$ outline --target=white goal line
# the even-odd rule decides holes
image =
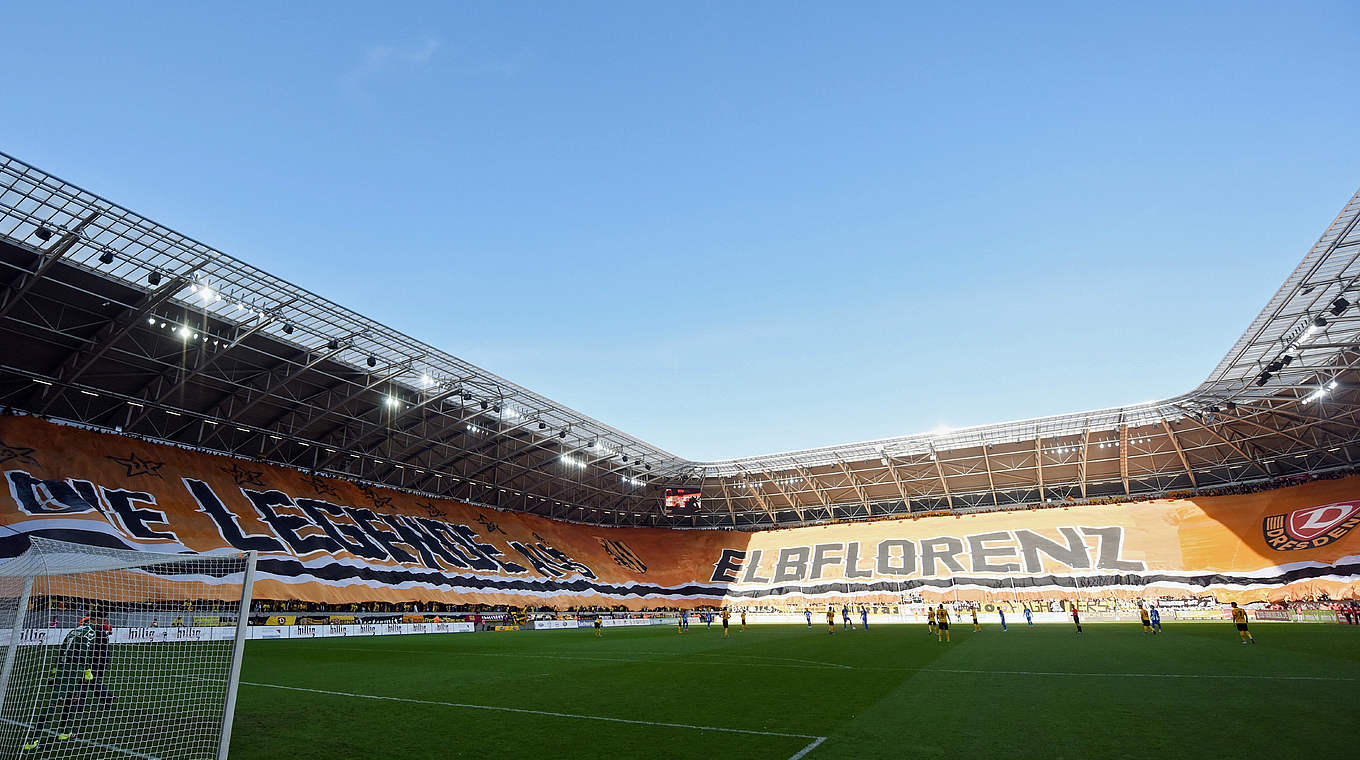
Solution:
[[[62,742],[73,742],[102,749],[143,760],[162,760],[155,756],[91,740],[82,739],[75,734]],[[1,722],[43,734],[55,738],[59,733],[50,729],[39,729],[32,725],[7,718],[0,717]]]
[[[813,740],[788,760],[800,760],[825,741],[827,737],[807,734],[709,726],[693,724],[651,721],[520,708],[439,701],[328,690],[256,682],[240,681],[240,685],[344,697],[457,708],[494,711],[647,726],[751,735],[804,739]]]

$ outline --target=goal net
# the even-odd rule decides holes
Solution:
[[[0,677],[0,758],[142,758],[146,760],[190,760],[226,758],[255,563],[254,553],[166,554],[80,545],[33,537],[28,552],[0,564],[0,650],[4,656]]]

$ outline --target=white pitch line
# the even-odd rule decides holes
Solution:
[[[692,724],[646,721],[642,720],[536,710],[520,708],[427,700],[316,689],[256,682],[240,681],[241,685],[354,698],[469,709],[473,709],[566,718],[590,720],[637,725],[753,735],[808,739],[814,740],[788,760],[800,760],[828,737],[803,734],[708,726]]]
[[[790,757],[788,760],[799,760],[815,749],[826,740],[827,737],[818,737],[813,741],[798,752]]]
[[[54,740],[63,742],[73,742],[102,749],[145,760],[161,760],[155,756],[114,746],[96,741],[83,739],[72,734],[67,740]],[[54,738],[58,735],[56,731],[48,729],[39,729],[32,725],[7,718],[0,718],[0,722],[2,722],[27,729],[36,731]],[[39,747],[40,750],[52,746],[52,744],[47,744]]]
[[[1016,671],[925,668],[903,668],[882,667],[864,669],[908,671],[913,672],[932,672],[962,674],[1044,676],[1132,678],[1226,679],[1336,681],[1347,682],[1359,680],[1354,678],[1310,676],[1214,674],[1122,673],[1066,672],[1042,671]]]

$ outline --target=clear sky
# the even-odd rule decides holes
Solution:
[[[1188,390],[1204,378],[1360,184],[1359,3],[635,3],[89,3],[14,3],[4,11],[5,69],[0,149],[677,454],[700,460],[754,454],[1138,402]]]

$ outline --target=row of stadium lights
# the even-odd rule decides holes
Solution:
[[[1337,382],[1333,380],[1302,399],[1302,403],[1311,403],[1320,399],[1328,394],[1337,387]]]
[[[200,297],[206,306],[228,299],[209,284],[190,283],[190,292]],[[186,340],[200,340],[198,332],[192,328],[157,319],[153,316],[148,318],[150,326],[173,327],[175,334]],[[252,317],[264,317],[266,312],[237,298],[234,302],[238,312],[245,312]],[[520,419],[525,415],[509,404],[498,404],[495,410],[506,419]],[[411,408],[394,393],[385,397],[384,402],[389,409]],[[563,462],[574,469],[585,469],[586,463],[564,454]],[[437,382],[427,373],[422,373],[418,379],[424,390],[433,387]],[[161,272],[153,271],[148,275],[148,283],[157,287],[162,280]],[[483,435],[490,432],[473,424],[468,424],[467,429],[470,433]],[[624,474],[623,479],[626,484],[643,486],[644,481]],[[112,264],[114,255],[107,251],[99,257],[102,264]],[[612,456],[618,452],[601,443],[601,452],[606,456]],[[371,354],[365,361],[370,368],[377,366],[377,358]],[[282,329],[285,334],[294,333],[292,323],[284,322]],[[338,339],[331,339],[327,347],[334,351],[340,348]],[[558,437],[565,440],[568,436],[567,430],[559,431]],[[221,346],[221,338],[212,338],[213,346]],[[489,402],[482,400],[481,405],[483,410],[489,410]],[[648,471],[652,468],[639,460],[638,464]],[[206,344],[210,338],[205,334],[201,339]],[[546,423],[539,422],[539,429],[546,429]],[[586,444],[588,448],[594,447],[596,443],[592,441]],[[622,460],[626,464],[630,457],[623,455]],[[50,234],[42,239],[50,239]]]
[[[206,345],[211,337],[207,335],[200,336],[196,330],[185,325],[159,320],[153,316],[148,318],[148,325],[174,329],[174,333],[186,341],[201,339]],[[190,292],[200,297],[205,305],[215,304],[229,299],[209,284],[195,283],[189,284]],[[265,317],[266,312],[237,298],[234,302],[237,312],[243,312],[253,317]],[[389,394],[384,401],[389,409],[411,408],[395,394]],[[585,469],[587,462],[563,454],[562,459],[564,464],[575,469]],[[514,419],[524,416],[508,404],[497,408],[506,419]],[[642,486],[646,481],[632,475],[622,475],[622,482],[627,485]],[[162,273],[153,270],[147,277],[149,285],[158,286],[162,280]],[[435,385],[434,379],[427,373],[422,373],[419,379],[422,387],[427,389]],[[115,256],[106,250],[98,259],[104,264],[112,264]],[[470,433],[484,435],[489,431],[469,423],[466,428]],[[618,452],[601,443],[601,452],[610,457]],[[292,334],[294,329],[291,323],[283,322],[282,329],[285,334]],[[371,368],[377,366],[377,357],[369,355],[366,364]],[[339,341],[332,338],[327,347],[332,350],[339,350]],[[221,338],[212,337],[212,345],[220,348]],[[564,430],[559,432],[559,438],[565,439],[569,434]],[[651,471],[651,465],[638,462],[646,471]],[[488,402],[481,401],[484,410],[488,408]],[[586,447],[593,447],[597,445],[592,440]],[[623,461],[628,463],[628,455],[623,455]],[[540,423],[540,429],[546,428],[545,423]]]
[[[1065,446],[1053,447],[1048,450],[1050,454],[1061,454],[1077,452],[1083,448],[1079,445]],[[1120,443],[1116,440],[1098,442],[1097,447],[1101,449],[1120,448]],[[1128,439],[1130,444],[1143,444],[1151,441],[1151,437],[1136,437]]]
[[[213,347],[220,347],[222,339],[205,334],[200,335],[196,329],[190,327],[186,324],[181,324],[157,318],[153,315],[149,317],[147,321],[149,326],[164,329],[170,329],[172,333],[186,342],[190,340],[201,340],[205,345],[211,339]]]
[[[493,410],[488,401],[481,402],[483,410],[490,411],[507,420],[524,418],[526,414],[508,404],[497,404]],[[589,465],[587,461],[564,453],[560,458],[564,465],[572,469],[583,470]],[[631,474],[625,474],[620,477],[623,484],[641,487],[645,484],[645,480]],[[488,435],[491,431],[474,423],[466,423],[465,428],[468,433],[475,435]],[[603,443],[598,443],[598,451],[606,458],[619,454],[617,450]],[[386,397],[385,402],[390,408],[401,408],[404,402],[394,394]],[[435,383],[428,374],[421,374],[421,384],[428,387]],[[637,464],[650,472],[651,466],[638,460]],[[591,441],[586,444],[587,449],[597,447],[597,442]],[[566,430],[559,432],[559,438],[565,439],[568,435]],[[625,454],[621,458],[626,464],[629,460],[629,456]],[[540,429],[545,429],[547,424],[539,422]]]
[[[201,336],[195,328],[153,316],[148,317],[148,326],[170,329],[185,341],[200,340],[206,345],[211,338],[213,347],[221,347],[222,339],[205,334]],[[200,297],[206,306],[229,300],[210,284],[190,283],[190,292]],[[240,299],[233,301],[238,312],[245,312],[252,317],[265,317],[266,312]],[[383,401],[390,409],[410,408],[395,394],[389,394]],[[497,406],[497,410],[508,420],[525,416],[509,405]],[[583,470],[587,465],[585,461],[564,454],[561,460],[570,467]],[[40,225],[34,233],[41,241],[48,241],[54,235],[53,231]],[[162,272],[152,270],[147,276],[148,283],[154,287],[159,286],[163,280]],[[110,265],[116,260],[113,252],[104,250],[98,258],[101,264]],[[644,486],[645,481],[633,475],[622,475],[625,485]],[[419,376],[422,387],[427,389],[436,383],[427,372]],[[467,424],[468,433],[485,434],[489,431],[472,424]],[[281,328],[286,335],[295,331],[292,323],[284,322]],[[339,340],[332,338],[327,346],[331,351],[339,350]],[[601,450],[608,457],[618,452],[601,443]],[[369,355],[366,361],[370,368],[377,366],[377,357]],[[652,466],[638,460],[637,464],[649,472]],[[567,439],[567,430],[559,431],[559,438]],[[401,464],[389,463],[399,469],[406,469]],[[483,410],[488,409],[488,402],[481,401]],[[586,447],[592,448],[597,444],[592,440]],[[540,422],[539,429],[546,429],[547,424]],[[281,436],[269,435],[272,439],[281,440]],[[626,464],[630,457],[623,455],[622,459]],[[81,391],[93,396],[98,394]],[[333,449],[326,448],[328,452],[334,453]],[[215,421],[204,420],[215,425]],[[424,470],[415,469],[418,474]],[[299,441],[304,446],[310,445]],[[443,477],[436,473],[437,478]]]
[[[184,340],[202,340],[205,344],[211,339],[208,335],[200,335],[196,330],[185,325],[158,319],[153,315],[147,319],[150,326],[170,330]],[[508,404],[497,405],[496,412],[506,419],[520,419],[525,415]],[[383,400],[389,409],[411,408],[395,394],[390,394]],[[221,296],[207,287],[200,288],[195,285],[190,288],[203,295],[206,301],[221,300]],[[563,454],[562,461],[568,466],[577,469],[583,469],[588,465],[585,461]],[[622,483],[637,486],[645,485],[645,481],[635,476],[622,475]],[[465,430],[475,435],[486,435],[489,431],[473,423],[468,423]],[[428,388],[434,385],[434,379],[427,373],[422,373],[419,379],[422,386]],[[607,457],[618,452],[606,445],[600,443],[600,451]],[[221,345],[221,338],[211,338],[213,347]],[[489,409],[490,402],[482,401],[483,410]],[[567,438],[567,431],[561,431],[559,437]],[[377,362],[370,356],[370,367]],[[402,465],[391,463],[399,469],[405,469]],[[270,435],[274,440],[282,440],[279,436]],[[238,308],[245,309],[244,305],[238,302]],[[334,342],[330,345],[333,350],[337,347]],[[628,462],[628,457],[624,454],[623,461]],[[643,465],[648,471],[651,465]],[[587,445],[592,447],[596,444],[592,442]],[[374,464],[380,464],[379,460],[374,460]],[[309,444],[299,443],[305,447]],[[258,315],[263,312],[254,312]]]
[[[1324,331],[1329,324],[1328,319],[1322,315],[1317,315],[1300,333],[1296,339],[1291,342],[1286,350],[1295,350],[1301,347],[1319,333]],[[1274,375],[1293,362],[1295,357],[1287,352],[1277,359],[1267,364],[1264,370],[1257,376],[1256,383],[1258,387],[1264,386]],[[1335,317],[1340,317],[1351,304],[1348,300],[1339,296],[1332,301],[1327,310]],[[1304,401],[1316,400],[1314,397]]]

